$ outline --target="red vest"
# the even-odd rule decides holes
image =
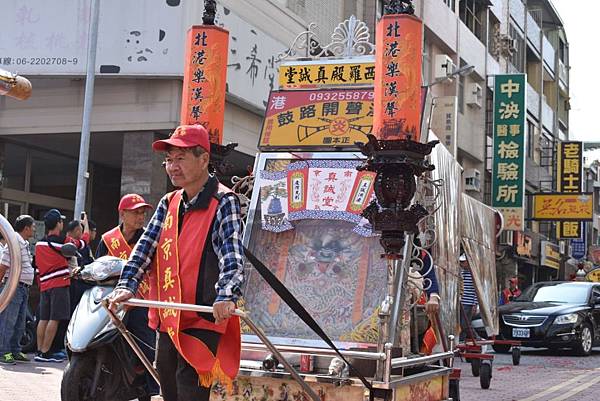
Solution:
[[[164,222],[154,258],[154,263],[150,276],[150,297],[160,301],[180,303],[195,304],[202,257],[206,240],[212,234],[212,226],[219,202],[218,198],[212,197],[207,209],[194,210],[185,214],[182,223],[178,222],[183,190],[178,190],[169,197],[168,211]],[[151,308],[149,314],[149,326],[155,330],[158,326],[162,332],[168,333],[179,352],[198,373],[200,385],[210,387],[214,381],[218,380],[226,386],[230,386],[239,369],[241,346],[240,322],[238,317],[233,317],[218,325],[202,318],[195,312],[162,309],[158,310]],[[210,330],[221,334],[216,357],[201,340],[182,331],[191,328]],[[227,188],[220,185],[219,192],[232,192]],[[181,223],[181,232],[177,229]]]
[[[108,251],[109,255],[126,260],[130,257],[132,250],[119,227],[119,225],[102,235],[102,239]],[[148,296],[149,290],[148,277],[145,277],[139,285],[137,296],[146,299]]]

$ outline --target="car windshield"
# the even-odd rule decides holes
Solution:
[[[581,304],[587,302],[589,291],[589,287],[579,285],[570,283],[564,283],[558,284],[535,285],[530,287],[519,297],[515,300],[522,302],[543,302],[566,303],[572,303]]]

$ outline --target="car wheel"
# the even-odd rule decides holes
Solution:
[[[582,326],[581,332],[578,340],[578,344],[574,347],[574,351],[581,356],[588,356],[591,354],[593,342],[593,334],[592,329],[589,323],[584,323]]]
[[[492,347],[495,352],[502,354],[508,354],[510,351],[511,347],[510,345],[502,344],[493,344]]]

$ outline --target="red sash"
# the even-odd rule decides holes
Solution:
[[[116,257],[126,260],[128,260],[132,250],[122,233],[119,226],[118,226],[102,235],[102,239],[110,255]],[[140,284],[138,288],[138,292],[137,296],[146,299],[148,298],[149,289],[148,278],[146,277]]]
[[[209,235],[219,202],[216,198],[212,198],[207,209],[195,210],[185,214],[180,235],[178,232],[178,223],[179,209],[182,197],[182,190],[178,190],[171,197],[155,255],[150,282],[150,298],[168,302],[196,304],[196,292],[204,245]],[[200,386],[210,387],[216,379],[228,388],[238,373],[241,349],[240,321],[238,317],[233,317],[218,325],[202,318],[195,312],[181,311],[173,309],[151,309],[149,315],[149,325],[153,328],[160,326],[160,330],[169,334],[176,348],[189,364],[193,366],[198,374]],[[221,334],[216,357],[202,341],[182,331],[189,328],[210,330]],[[220,186],[219,191],[230,190],[226,187]]]

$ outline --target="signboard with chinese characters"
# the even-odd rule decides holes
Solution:
[[[558,221],[593,221],[593,193],[539,193],[533,195],[533,220]]]
[[[2,0],[2,33],[0,37],[0,68],[18,72],[23,75],[85,75],[90,17],[91,0],[27,0]],[[158,0],[105,0],[100,3],[99,18],[96,72],[102,74],[181,76],[185,33],[184,28],[184,3]]]
[[[422,22],[417,18],[411,15],[386,15],[379,20],[376,30],[376,60],[375,67],[376,75],[373,132],[380,139],[388,140],[393,139],[411,139],[418,142],[420,138],[422,106],[421,92],[422,78]]]
[[[585,258],[587,249],[587,243],[585,235],[585,224],[583,221],[581,224],[583,227],[583,238],[573,239],[570,242],[570,256],[575,259],[579,260]]]
[[[299,61],[287,62],[279,67],[279,89],[307,89],[328,86],[336,86],[359,85],[374,86],[375,71],[374,58],[370,56],[361,57],[343,60],[332,60],[320,62],[310,61]]]
[[[358,141],[363,142],[367,141],[366,135],[372,132],[373,108],[373,91],[369,89],[341,89],[337,90],[299,91],[273,91],[270,96],[259,142],[259,149],[276,148],[286,148],[297,149],[309,147],[315,148],[344,149],[355,149],[354,143]]]
[[[556,183],[558,192],[572,192],[577,193],[582,191],[583,146],[582,142],[563,142],[558,144],[556,172]],[[557,238],[570,239],[580,238],[582,234],[582,222],[561,222],[557,224]]]
[[[457,129],[457,121],[458,105],[457,96],[445,96],[434,98],[434,106],[431,121],[431,128],[436,135],[446,147],[452,155],[456,156],[456,151],[457,143],[456,139]]]
[[[540,265],[548,267],[558,270],[560,266],[560,254],[558,245],[552,243],[548,241],[541,241],[541,254]]]
[[[494,119],[493,126],[494,134],[492,180],[492,206],[502,213],[504,220],[504,229],[520,231],[524,229],[524,190],[526,145],[525,136],[526,74],[512,74],[512,75],[495,75],[494,104]]]
[[[358,161],[322,160],[308,160],[290,163],[284,170],[276,172],[261,171],[259,175],[260,182],[262,228],[267,231],[282,232],[295,228],[291,223],[298,220],[315,219],[342,220],[357,224],[354,231],[361,235],[371,235],[371,230],[367,227],[368,223],[360,214],[370,201],[373,195],[375,172],[357,171]]]
[[[227,70],[227,61],[229,33],[224,29],[214,26],[199,25],[191,27],[188,32],[183,85],[182,92],[181,125],[201,124],[208,130],[211,142],[220,144],[222,142],[225,106],[225,86]]]

